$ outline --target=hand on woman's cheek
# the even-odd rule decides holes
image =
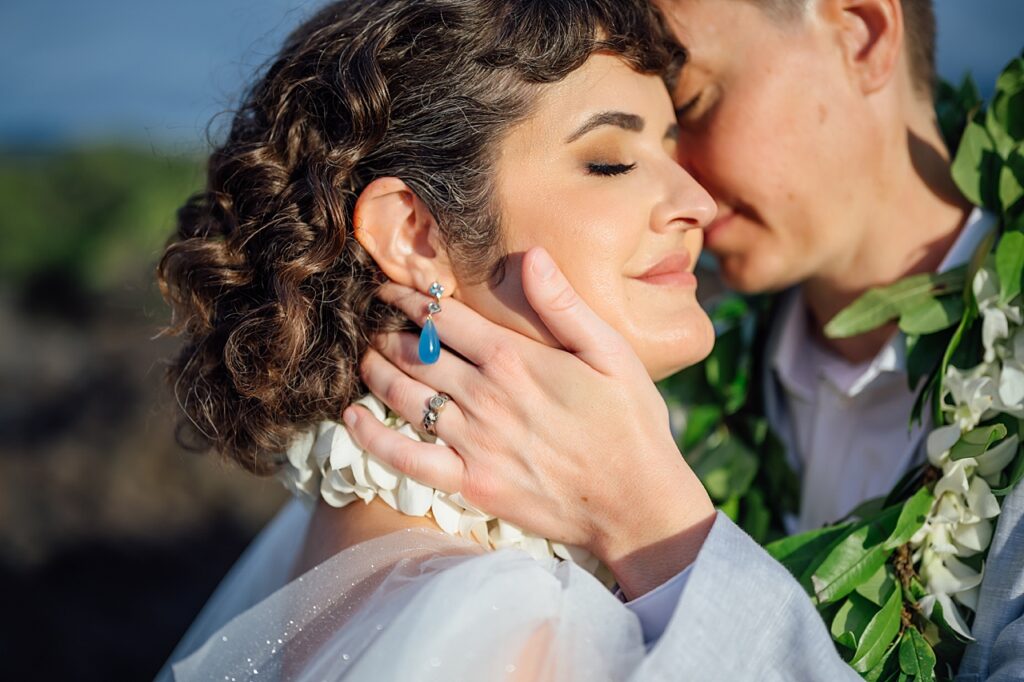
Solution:
[[[521,276],[523,253],[515,253],[507,256],[503,275],[499,281],[459,286],[453,296],[478,312],[484,317],[497,324],[522,334],[527,337],[554,347],[559,347],[558,342],[543,323],[529,304],[523,292],[522,280]],[[439,315],[437,324],[443,324],[443,318]]]

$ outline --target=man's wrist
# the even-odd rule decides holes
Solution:
[[[652,490],[615,525],[604,529],[604,535],[593,551],[611,570],[627,599],[634,599],[666,582],[693,563],[714,523],[716,512],[710,498],[694,474],[680,457],[683,474],[662,478],[662,490]]]

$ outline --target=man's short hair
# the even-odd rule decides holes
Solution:
[[[901,0],[904,17],[906,47],[908,54],[911,75],[914,85],[922,91],[930,94],[933,90],[936,78],[935,67],[936,26],[932,0]],[[746,0],[751,2],[777,18],[792,18],[801,14],[812,0]]]

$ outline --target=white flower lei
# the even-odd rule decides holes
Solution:
[[[971,633],[960,607],[976,610],[979,588],[984,571],[971,568],[959,559],[986,552],[992,540],[994,520],[1000,513],[1000,503],[990,488],[1017,455],[1019,442],[1017,434],[1006,437],[977,456],[953,459],[953,447],[984,420],[1003,414],[1024,419],[1024,333],[1020,295],[1008,303],[1001,303],[998,277],[991,258],[975,275],[972,286],[982,320],[983,362],[966,371],[949,365],[944,382],[943,411],[953,423],[933,429],[925,444],[930,463],[943,473],[934,488],[934,500],[922,528],[911,538],[912,558],[928,592],[918,603],[926,617],[931,617],[935,604],[940,604],[945,622],[962,637],[971,638]]]
[[[531,534],[508,522],[489,515],[473,507],[458,494],[446,494],[402,474],[355,444],[344,424],[327,420],[297,437],[288,449],[286,461],[276,477],[294,494],[313,501],[318,496],[333,507],[340,508],[358,500],[368,503],[377,497],[394,509],[406,515],[432,518],[444,533],[472,540],[487,549],[518,548],[539,559],[555,558],[574,562],[610,586],[613,582],[610,572],[597,558],[585,549],[556,542]],[[419,432],[371,394],[356,400],[387,426],[414,440],[430,442],[443,442],[433,437]]]

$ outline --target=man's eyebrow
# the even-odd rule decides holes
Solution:
[[[616,111],[606,111],[594,114],[566,139],[567,144],[575,141],[584,135],[597,128],[608,125],[617,127],[632,132],[641,132],[646,124],[643,118],[637,115]]]

